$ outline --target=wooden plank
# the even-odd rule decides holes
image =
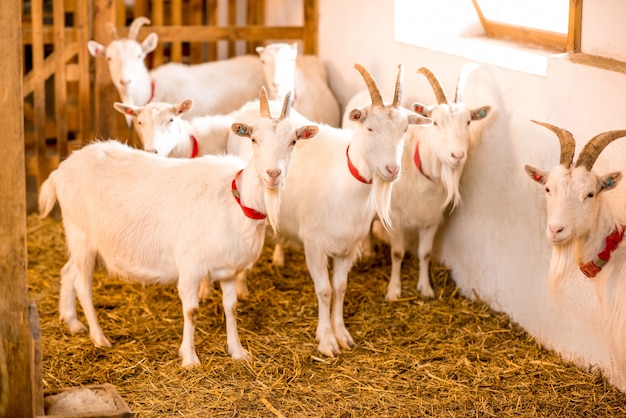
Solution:
[[[86,46],[89,39],[90,28],[89,11],[89,2],[82,1],[76,11],[75,15],[76,21],[76,34],[78,54],[78,109],[80,109],[77,122],[78,126],[77,136],[81,144],[85,144],[92,136],[91,122],[92,120],[91,86],[90,67],[90,55]]]
[[[251,41],[255,40],[262,41],[269,39],[299,40],[304,39],[304,31],[303,27],[291,26],[267,26],[259,25],[237,26],[186,25],[174,25],[162,26],[153,25],[141,29],[138,37],[142,38],[149,32],[155,32],[159,38],[159,42],[185,41],[192,42],[212,42],[220,40],[237,41]],[[120,36],[125,36],[128,32],[128,28],[118,27],[117,29]]]
[[[303,45],[303,54],[317,55],[318,51],[318,31],[319,23],[318,0],[304,0],[304,15],[302,35]]]
[[[54,83],[55,87],[54,100],[56,123],[56,151],[60,158],[67,156],[67,143],[68,139],[67,118],[66,110],[67,106],[67,91],[66,68],[66,61],[57,58],[55,68]],[[54,51],[62,58],[65,54],[65,12],[62,1],[57,0],[53,2],[53,23],[55,34]],[[44,173],[46,178],[50,173]]]
[[[235,26],[237,22],[236,23],[237,6],[236,8],[237,0],[228,0],[228,14],[227,23],[231,26]],[[235,38],[230,42],[228,42],[228,57],[233,57],[235,54]]]
[[[218,0],[207,0],[207,21],[208,27],[216,27],[218,20]],[[209,42],[208,49],[208,61],[213,61],[217,60],[217,40],[204,39]]]
[[[582,0],[570,0],[569,9],[568,32],[566,50],[569,53],[576,53],[580,52],[581,48],[582,16]]]
[[[45,120],[46,114],[45,106],[46,102],[45,80],[43,69],[44,55],[44,47],[42,34],[43,20],[43,1],[33,1],[31,4],[31,13],[33,33],[32,55],[33,70],[32,68],[34,86],[33,90],[34,94],[34,114],[35,120]],[[35,139],[35,157],[41,160],[45,156],[46,152],[45,124],[35,124],[35,129],[34,133]],[[38,188],[45,179],[45,168],[42,164],[35,172],[37,186]]]
[[[170,4],[171,10],[170,14],[172,19],[170,24],[177,25],[182,25],[182,13],[183,7],[182,0],[171,0]],[[183,62],[182,57],[183,53],[182,48],[182,40],[172,42],[171,47],[171,61],[178,62]]]
[[[119,113],[113,110],[112,103],[119,100],[119,96],[111,80],[106,60],[104,59],[95,59],[94,91],[96,92],[94,99],[94,136],[100,138],[107,138],[114,137],[121,127],[123,123],[123,118],[119,118]],[[115,11],[111,0],[94,0],[93,7],[93,35],[94,39],[106,45],[110,39],[109,33],[107,27],[107,23],[114,23],[115,15]]]
[[[265,25],[265,0],[256,1],[252,0],[253,1],[248,1],[247,20],[247,25]],[[255,50],[257,46],[261,46],[263,44],[259,40],[255,40],[247,42],[247,54],[255,54]]]
[[[204,19],[203,0],[191,0],[189,3],[189,7],[190,9],[188,15],[190,20],[185,24],[198,25],[203,25]],[[191,64],[195,64],[204,62],[205,58],[204,53],[203,43],[198,42],[190,43],[189,62]]]
[[[36,412],[34,406],[38,401],[33,399],[33,366],[31,362],[32,340],[30,333],[29,320],[26,238],[26,203],[25,198],[26,182],[23,139],[23,97],[22,88],[23,66],[21,34],[21,22],[22,2],[15,0],[2,0],[0,4],[0,25],[2,32],[0,39],[0,48],[2,55],[0,62],[0,108],[8,111],[0,112],[0,124],[3,130],[0,140],[4,158],[0,168],[0,235],[3,245],[0,245],[0,417],[20,418],[25,417],[32,418]]]
[[[164,17],[165,10],[164,9],[164,0],[154,0],[152,3],[152,16],[151,20],[152,26],[163,26],[165,22]],[[155,68],[161,65],[165,62],[164,56],[164,45],[165,41],[159,37],[158,43],[157,47],[151,55],[152,59],[152,67],[150,68]]]
[[[32,27],[28,21],[23,26],[22,31],[23,35],[22,40],[22,44],[27,45],[32,45]],[[44,44],[54,44],[54,29],[50,26],[44,26],[42,30],[43,30],[43,38]],[[69,44],[70,43],[76,42],[75,33],[74,29],[70,28],[65,28],[65,36]]]

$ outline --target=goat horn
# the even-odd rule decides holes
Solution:
[[[259,93],[260,107],[260,116],[262,117],[266,117],[270,118],[271,117],[269,107],[267,95],[267,91],[266,91],[265,87],[261,87],[260,94]]]
[[[475,63],[466,63],[461,69],[457,83],[456,91],[455,96],[455,102],[460,104],[463,100],[463,96],[466,84],[469,77],[471,73],[477,69],[479,65]]]
[[[359,64],[355,64],[355,68],[360,72],[366,83],[371,97],[372,103],[372,107],[377,106],[383,107],[384,106],[382,98],[379,90],[377,86],[375,81],[367,70]]]
[[[545,127],[550,130],[556,134],[560,142],[561,151],[560,160],[560,164],[569,169],[573,160],[575,148],[575,140],[573,136],[570,132],[566,130],[547,123],[531,120],[532,122]]]
[[[449,103],[441,84],[438,79],[432,71],[429,68],[423,67],[417,70],[417,74],[423,74],[427,78],[431,85],[435,94],[438,104],[447,104]]]
[[[392,107],[397,108],[399,108],[401,104],[403,83],[403,72],[404,74],[403,65],[399,63],[398,68],[398,73],[396,83],[396,85]]]
[[[109,22],[107,22],[106,27],[109,34],[112,39],[114,40],[118,39],[118,36],[116,27],[113,23]]]
[[[575,166],[578,167],[582,165],[587,168],[590,172],[599,155],[606,146],[616,139],[626,136],[626,130],[613,130],[615,131],[610,131],[599,134],[592,138],[583,148],[579,155]]]
[[[135,18],[131,25],[129,29],[128,39],[136,39],[140,29],[144,24],[150,24],[151,22],[149,19],[143,16],[142,16]]]
[[[280,119],[285,119],[289,117],[291,108],[292,106],[291,96],[291,92],[289,92],[285,95],[284,100],[283,107],[281,112]]]

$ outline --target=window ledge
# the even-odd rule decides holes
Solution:
[[[558,59],[566,59],[573,63],[590,66],[601,69],[626,74],[626,62],[604,57],[582,53],[565,53],[554,56]]]
[[[547,75],[548,58],[558,53],[548,50],[524,46],[510,42],[489,38],[483,35],[474,36],[454,37],[432,40],[428,42],[408,42],[401,39],[397,40],[417,46],[466,58],[471,60],[541,76]]]

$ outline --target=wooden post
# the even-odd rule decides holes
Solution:
[[[121,132],[126,132],[124,118],[118,112],[113,109],[113,103],[120,100],[119,95],[111,81],[106,60],[101,57],[95,60],[95,90],[94,101],[95,114],[94,134],[97,139],[119,137]],[[93,27],[93,33],[94,39],[104,45],[108,45],[111,40],[107,27],[108,23],[115,24],[115,2],[110,0],[94,0]]]
[[[37,405],[42,404],[44,399],[34,399],[33,391],[35,379],[31,357],[33,350],[29,318],[26,237],[26,199],[22,79],[23,75],[21,12],[22,2],[18,0],[2,0],[0,4],[0,25],[3,29],[3,35],[0,39],[0,48],[3,56],[0,62],[0,109],[0,125],[4,131],[0,138],[0,145],[4,151],[4,156],[0,169],[0,296],[0,417],[32,417],[39,412]]]

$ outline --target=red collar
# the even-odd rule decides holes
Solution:
[[[579,267],[583,274],[589,278],[594,278],[608,262],[612,253],[622,241],[624,234],[624,224],[614,230],[611,234],[607,236],[605,240],[606,244],[604,249],[600,252],[594,260],[587,262]]]
[[[359,172],[357,168],[353,165],[350,159],[348,151],[349,151],[349,144],[346,150],[346,151],[346,153],[347,161],[350,172],[356,179],[363,183],[367,184],[371,184],[373,180],[368,180],[363,177]]]
[[[248,217],[252,219],[259,220],[265,219],[266,215],[262,213],[255,210],[255,209],[244,206],[241,203],[239,191],[237,190],[236,181],[239,176],[243,170],[240,170],[235,176],[232,182],[232,193],[235,199],[240,206],[244,214]]]
[[[419,172],[425,177],[432,182],[432,178],[423,172],[420,155],[419,152],[419,141],[416,145],[414,155],[414,162]]]
[[[199,149],[198,142],[194,135],[190,135],[190,139],[192,143],[192,152],[190,158],[195,158],[197,157],[199,153]]]

